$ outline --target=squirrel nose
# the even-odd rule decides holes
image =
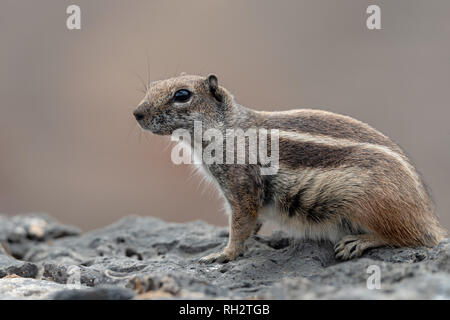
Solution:
[[[135,112],[133,113],[137,121],[139,121],[144,119],[144,113],[141,112],[136,110],[137,111],[133,111]]]

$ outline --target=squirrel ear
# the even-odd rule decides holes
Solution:
[[[215,74],[210,74],[206,79],[208,86],[209,90],[217,101],[222,102],[222,95],[219,88],[219,83]]]
[[[211,91],[216,91],[218,87],[218,80],[216,75],[212,74],[211,74],[207,76],[208,85]]]
[[[217,101],[222,102],[222,96],[218,86],[218,80],[216,75],[212,74],[209,74],[207,78],[207,84],[210,91]]]

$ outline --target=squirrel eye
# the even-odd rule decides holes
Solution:
[[[181,89],[177,91],[176,90],[174,97],[174,101],[177,102],[187,102],[190,98],[192,94],[191,92],[185,89]]]

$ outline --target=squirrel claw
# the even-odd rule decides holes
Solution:
[[[218,263],[226,263],[233,259],[227,254],[224,252],[220,252],[218,253],[214,253],[201,258],[199,261],[200,263],[205,264],[210,264],[215,262]]]
[[[341,260],[348,260],[356,258],[361,256],[367,249],[379,247],[385,244],[372,235],[353,235],[347,236],[341,239],[334,247],[335,251],[335,255],[336,259]]]

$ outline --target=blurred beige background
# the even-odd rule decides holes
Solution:
[[[336,1],[266,1],[194,0],[190,1],[48,0],[0,0],[0,212],[10,214],[40,211],[47,212],[64,222],[77,225],[86,230],[104,225],[128,214],[155,215],[170,221],[186,221],[200,219],[223,226],[226,220],[215,193],[203,185],[187,166],[176,166],[171,163],[168,140],[140,132],[132,116],[132,110],[142,97],[139,75],[147,80],[147,55],[151,80],[166,78],[183,71],[198,74],[217,73],[220,82],[233,92],[239,103],[255,108],[267,110],[285,110],[297,107],[320,108],[352,116],[372,125],[391,137],[406,149],[432,190],[441,221],[450,228],[450,62],[450,1],[379,1],[344,0]],[[66,6],[77,3],[82,9],[82,28],[79,32],[66,30]],[[379,4],[382,11],[382,31],[369,31],[365,25],[368,4]]]

